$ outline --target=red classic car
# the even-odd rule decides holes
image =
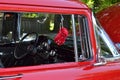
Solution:
[[[1,0],[0,3],[0,68],[0,80],[104,80],[102,79],[109,80],[120,80],[120,55],[118,50],[105,31],[100,25],[98,21],[95,17],[91,10],[83,3],[76,0],[19,0]]]

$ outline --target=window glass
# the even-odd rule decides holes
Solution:
[[[109,48],[106,44],[104,40],[100,37],[99,40],[100,38],[101,51],[101,55],[105,57],[106,58],[108,58],[113,57],[112,53]]]
[[[44,13],[31,13],[23,12],[18,13],[12,12],[3,12],[1,16],[0,15],[1,25],[1,29],[0,38],[1,36],[0,43],[0,50],[1,60],[5,68],[6,67],[25,66],[29,66],[47,64],[60,63],[71,62],[75,62],[75,56],[73,32],[72,26],[75,25],[76,30],[77,44],[79,60],[86,60],[90,58],[91,57],[90,52],[91,47],[90,46],[90,42],[88,24],[87,19],[85,16],[81,15],[74,15],[74,17],[72,17],[72,14],[64,14]],[[74,18],[75,22],[75,23],[72,22]]]

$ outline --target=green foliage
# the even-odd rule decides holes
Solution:
[[[120,0],[80,0],[86,3],[89,7],[94,9],[94,12],[98,12],[99,11],[112,5],[118,2],[120,2]]]
[[[93,8],[94,2],[94,0],[80,0],[85,3],[91,8]]]
[[[38,16],[38,14],[36,13],[25,13],[21,16],[24,17],[35,18],[39,17]]]
[[[97,12],[110,6],[114,3],[111,2],[114,0],[95,0],[94,8],[95,12]]]

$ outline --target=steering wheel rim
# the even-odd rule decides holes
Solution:
[[[22,37],[22,39],[19,41],[18,45],[15,47],[15,50],[14,50],[14,56],[16,59],[21,59],[24,58],[28,54],[27,49],[28,48],[28,44],[23,43],[23,41],[28,36],[32,34],[35,34],[36,36],[34,45],[36,46],[37,45],[37,40],[38,40],[38,34],[34,32],[31,33],[27,33],[24,37]],[[23,54],[20,57],[19,54]],[[20,53],[18,54],[18,53]],[[20,52],[21,52],[21,53]]]

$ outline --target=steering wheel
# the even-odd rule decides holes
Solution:
[[[38,36],[38,34],[34,32],[30,33],[29,33],[24,36],[19,42],[15,48],[14,53],[14,57],[17,59],[22,59],[24,57],[29,53],[31,52],[29,51],[36,51],[34,50],[37,44]],[[33,43],[31,43],[29,42],[30,43],[24,42],[24,39],[28,37],[29,36],[31,35],[35,35],[35,39]]]

